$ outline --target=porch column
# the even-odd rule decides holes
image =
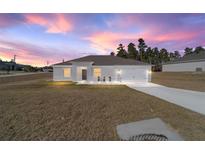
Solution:
[[[89,81],[93,81],[92,74],[92,64],[88,64],[87,67],[87,80]]]
[[[72,78],[72,81],[77,81],[77,66],[72,64],[71,74]]]

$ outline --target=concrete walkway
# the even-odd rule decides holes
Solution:
[[[171,88],[156,84],[152,83],[133,83],[131,84],[127,84],[127,86],[138,91],[140,91],[147,94],[158,97],[159,98],[165,100],[169,102],[183,107],[191,110],[205,115],[205,92],[200,92],[188,90],[179,89],[175,88]]]

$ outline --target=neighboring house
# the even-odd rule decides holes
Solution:
[[[23,70],[23,68],[26,66],[24,65],[18,64],[15,62],[11,61],[7,62],[9,61],[1,61],[0,59],[0,70],[8,71],[9,70],[10,71]]]
[[[200,72],[205,71],[205,52],[201,52],[199,53],[195,53],[188,55],[185,56],[177,60],[173,61],[171,61],[162,65],[162,71],[165,72],[196,72],[194,71]]]
[[[146,82],[150,81],[151,77],[151,65],[135,60],[127,59],[114,56],[96,55],[90,55],[92,56],[88,56],[68,61],[56,64],[53,67],[53,80],[56,81],[72,81],[76,82],[97,83],[109,83],[130,82],[134,82],[141,81]]]

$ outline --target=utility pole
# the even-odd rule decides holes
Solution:
[[[14,57],[13,61],[16,62],[16,56],[18,55],[14,55]]]
[[[47,61],[47,67],[49,65],[49,61]]]

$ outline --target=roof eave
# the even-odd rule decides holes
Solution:
[[[205,59],[199,59],[197,60],[193,60],[181,61],[173,62],[167,63],[162,64],[164,65],[174,64],[187,63],[197,62],[201,62],[205,61]]]

